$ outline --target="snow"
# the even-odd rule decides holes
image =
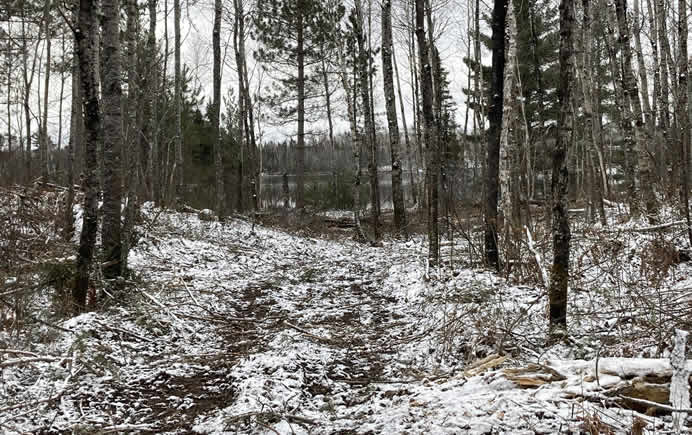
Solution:
[[[575,272],[570,293],[570,343],[545,345],[546,299],[538,269],[510,281],[457,259],[455,268],[428,271],[424,239],[385,240],[382,247],[365,246],[345,237],[325,239],[301,236],[238,219],[225,222],[202,219],[196,215],[157,210],[145,203],[139,241],[128,259],[134,275],[125,283],[108,283],[101,309],[68,319],[51,318],[59,328],[37,323],[20,336],[0,329],[0,362],[31,357],[6,350],[23,351],[55,359],[3,367],[0,388],[0,426],[4,433],[126,431],[156,433],[291,433],[302,434],[359,433],[496,433],[519,434],[579,432],[585,420],[597,416],[619,433],[630,431],[634,417],[644,419],[648,430],[666,431],[673,427],[669,417],[652,417],[611,406],[605,400],[583,400],[601,397],[607,387],[639,375],[670,373],[670,336],[650,328],[652,324],[669,327],[672,317],[652,319],[642,301],[689,300],[690,274],[686,265],[671,265],[666,273],[642,282],[642,275],[656,258],[647,257],[640,247],[662,243],[659,236],[626,231],[646,225],[641,222],[622,224],[610,239],[584,230],[575,239]],[[565,379],[525,389],[508,379],[503,369],[537,363],[555,370]],[[495,353],[507,356],[503,363],[471,376],[464,373],[469,364]],[[534,254],[527,251],[525,264],[535,264]],[[614,271],[613,259],[628,259]],[[35,304],[51,304],[46,295]],[[454,249],[464,256],[467,244]]]

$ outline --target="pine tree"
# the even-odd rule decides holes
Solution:
[[[285,119],[297,121],[297,152],[296,165],[297,169],[296,208],[302,211],[305,201],[304,194],[306,101],[321,94],[317,92],[309,92],[310,83],[314,86],[316,82],[311,79],[311,73],[315,65],[320,62],[321,54],[320,49],[331,40],[335,27],[343,13],[343,8],[327,8],[321,0],[258,0],[255,15],[255,36],[260,46],[255,53],[257,58],[266,66],[271,64],[271,72],[276,80],[275,105],[282,109],[279,114]]]

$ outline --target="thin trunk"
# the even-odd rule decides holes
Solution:
[[[569,273],[570,241],[571,237],[568,212],[567,194],[569,185],[569,176],[567,164],[568,148],[572,141],[573,129],[573,117],[571,99],[573,72],[573,52],[574,2],[570,0],[560,0],[560,40],[559,61],[560,67],[558,87],[559,115],[558,113],[557,138],[552,157],[552,179],[551,183],[552,201],[552,218],[553,262],[548,293],[549,297],[549,324],[551,334],[567,327],[567,297]]]
[[[366,45],[364,29],[364,21],[362,5],[360,0],[356,0],[355,3],[357,18],[357,22],[355,31],[358,44],[358,69],[360,77],[360,88],[363,107],[363,112],[365,131],[363,136],[365,148],[369,150],[369,157],[370,193],[374,236],[375,240],[379,240],[380,236],[379,231],[378,176],[377,167],[377,157],[375,131],[371,109],[369,71],[369,52]]]
[[[392,54],[393,49],[392,34],[391,0],[384,0],[382,4],[382,48],[383,82],[390,145],[391,163],[392,192],[394,211],[394,222],[397,232],[405,236],[407,232],[406,225],[406,216],[402,185],[402,167],[399,153],[400,141],[399,130],[396,109],[396,103],[393,77]]]
[[[439,169],[437,165],[436,151],[438,146],[438,136],[434,116],[433,102],[432,73],[425,31],[425,0],[415,0],[415,24],[419,59],[421,71],[422,108],[424,123],[424,138],[426,146],[427,161],[426,178],[426,185],[429,193],[428,206],[430,211],[428,215],[428,236],[429,240],[428,259],[431,265],[437,265],[439,261],[439,239],[437,195]]]
[[[687,232],[690,245],[692,245],[692,223],[690,219],[689,202],[689,190],[688,179],[690,144],[690,135],[688,99],[688,81],[687,77],[688,69],[688,57],[687,46],[688,30],[686,0],[678,0],[679,11],[678,16],[679,52],[679,72],[678,81],[679,85],[678,106],[678,111],[680,134],[680,155],[682,159],[681,165],[680,189],[683,212],[687,225]]]
[[[141,123],[143,102],[140,97],[140,79],[138,74],[136,44],[138,36],[138,26],[139,16],[137,6],[137,0],[126,0],[127,10],[127,81],[128,87],[127,106],[134,109],[129,111],[129,116],[124,120],[127,124],[125,156],[129,170],[125,180],[127,199],[123,228],[122,245],[122,271],[126,271],[135,218],[139,205],[139,192],[142,164],[141,151],[142,147],[141,134],[142,127]]]
[[[641,43],[642,23],[640,16],[640,0],[633,0],[633,22],[632,33],[634,37],[637,62],[637,67],[639,75],[639,79],[641,86],[640,94],[642,103],[643,113],[647,130],[653,133],[654,125],[654,118],[649,98],[649,90],[647,72]]]
[[[347,107],[350,131],[352,140],[354,171],[353,194],[353,210],[356,233],[356,237],[362,241],[368,240],[362,229],[360,218],[360,174],[361,170],[360,163],[360,154],[361,146],[360,133],[358,130],[355,102],[355,91],[351,89],[348,78],[348,75],[346,67],[347,63],[346,61],[343,47],[339,48],[339,61],[341,69],[340,73],[342,84],[344,90]],[[354,86],[357,87],[357,82],[354,78]]]
[[[585,117],[585,136],[590,143],[591,163],[597,158],[600,163],[599,167],[591,165],[593,173],[592,186],[592,206],[598,208],[601,224],[604,228],[607,224],[607,219],[603,202],[603,194],[605,187],[605,177],[599,143],[600,139],[600,124],[597,112],[594,108],[596,106],[592,63],[594,22],[591,18],[590,0],[582,0],[583,10],[583,25],[582,30],[583,46],[581,71],[583,96],[584,100],[583,105]],[[596,176],[597,171],[602,177]]]
[[[175,191],[173,201],[175,207],[179,202],[183,200],[183,182],[182,123],[182,87],[181,52],[181,32],[180,28],[181,18],[181,9],[180,0],[174,0],[174,54],[175,82],[174,99],[175,121],[175,176]]]
[[[147,37],[147,52],[149,57],[147,72],[149,79],[148,93],[149,97],[148,103],[149,107],[148,127],[144,128],[148,131],[149,149],[148,165],[146,174],[147,185],[149,186],[152,198],[157,205],[160,205],[161,199],[160,165],[159,158],[158,123],[158,68],[157,59],[158,55],[156,42],[157,0],[148,0],[149,18],[149,29]]]
[[[637,195],[641,191],[649,223],[653,225],[657,221],[658,209],[658,204],[653,191],[651,172],[651,159],[649,158],[647,146],[649,140],[644,122],[637,82],[633,71],[630,41],[630,32],[627,15],[626,0],[615,0],[619,32],[619,41],[624,58],[623,72],[624,76],[625,94],[631,102],[632,114],[634,119],[635,143],[639,181],[639,189],[634,188]]]
[[[122,182],[121,161],[123,144],[122,139],[122,100],[121,77],[121,58],[119,20],[120,0],[103,0],[103,70],[105,74],[103,86],[102,106],[103,110],[103,137],[104,157],[103,216],[102,247],[103,257],[106,264],[103,268],[104,277],[110,279],[120,276],[123,272],[121,259],[123,251],[121,231]]]
[[[397,84],[398,95],[402,120],[408,165],[410,189],[413,205],[417,204],[417,197],[414,174],[414,156],[412,152],[408,131],[404,103],[402,95],[401,85],[399,76],[398,67],[395,54],[396,50],[392,44],[392,61],[396,78]]]
[[[56,168],[55,167],[56,179],[61,170],[60,163],[60,156],[62,149],[63,116],[64,95],[65,83],[66,79],[65,76],[64,67],[60,72],[60,89],[59,94],[58,117],[58,126],[57,149]],[[64,32],[61,39],[61,54],[62,52],[61,60],[62,66],[67,65],[66,60],[67,59],[66,52],[66,35]]]
[[[46,39],[46,64],[44,82],[43,115],[40,149],[41,161],[41,177],[43,182],[49,182],[49,146],[50,140],[48,134],[48,93],[50,85],[52,36],[50,31],[51,27],[51,14],[50,16],[51,0],[46,0],[44,8],[44,24],[45,28],[44,32]]]
[[[221,53],[220,34],[221,30],[222,6],[221,0],[214,0],[214,21],[212,34],[213,54],[213,90],[212,113],[212,121],[214,148],[215,184],[216,202],[215,209],[220,220],[224,219],[225,205],[225,197],[223,173],[223,159],[220,123],[221,93]]]
[[[299,15],[297,18],[297,39],[296,56],[298,73],[297,76],[297,117],[298,124],[297,128],[296,179],[296,207],[301,213],[305,207],[304,196],[305,149],[305,50],[304,45],[305,41],[304,34],[304,17],[302,13],[303,0],[297,0]]]

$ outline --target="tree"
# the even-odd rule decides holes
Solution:
[[[357,48],[358,52],[356,64],[360,79],[360,90],[363,110],[364,124],[365,132],[363,136],[363,142],[366,148],[369,152],[369,161],[370,191],[374,236],[375,240],[379,240],[379,191],[377,153],[377,145],[372,107],[370,88],[370,67],[369,62],[371,54],[366,44],[366,37],[364,29],[364,13],[360,0],[356,0],[352,20],[353,28],[357,43]]]
[[[401,234],[406,235],[406,216],[402,185],[402,166],[399,154],[400,140],[395,97],[392,58],[393,45],[392,36],[391,0],[383,0],[382,5],[382,48],[383,82],[387,118],[391,160],[392,193],[394,209],[394,222],[396,230]]]
[[[686,0],[679,0],[678,28],[679,40],[679,83],[678,110],[680,134],[680,155],[682,159],[681,165],[680,192],[682,207],[687,226],[688,240],[692,246],[692,223],[690,219],[689,204],[689,189],[688,178],[690,147],[690,138],[688,88],[688,68],[687,37],[688,37]]]
[[[438,143],[438,135],[433,108],[432,66],[430,59],[425,29],[425,0],[415,0],[415,20],[416,38],[418,46],[418,55],[420,66],[420,79],[422,103],[422,112],[424,124],[423,129],[423,136],[426,148],[427,161],[426,174],[426,184],[428,191],[428,236],[429,240],[428,259],[431,264],[437,265],[439,258],[439,235],[437,221],[438,217],[437,196],[439,168],[435,166]]]
[[[220,129],[221,89],[221,46],[220,41],[222,10],[222,4],[221,0],[214,0],[214,23],[212,33],[213,57],[213,98],[211,114],[211,120],[214,133],[214,153],[216,202],[214,207],[220,220],[223,219],[225,206],[225,198],[223,174],[223,165]]]
[[[106,264],[103,268],[104,278],[114,278],[122,274],[121,265],[122,246],[121,229],[122,185],[121,163],[122,147],[122,101],[120,35],[119,22],[120,0],[103,0],[103,68],[105,76],[102,105],[103,111],[104,175],[102,248],[104,260]]]
[[[503,103],[503,86],[505,55],[505,25],[507,10],[507,0],[494,0],[492,19],[492,76],[491,80],[489,120],[487,159],[486,190],[485,228],[484,235],[486,264],[499,270],[500,265],[497,238],[498,192],[499,158],[499,149],[502,119]]]
[[[560,108],[558,118],[556,143],[552,155],[552,179],[551,183],[552,205],[552,219],[553,261],[548,292],[549,298],[549,325],[551,333],[557,333],[559,329],[567,329],[567,295],[569,275],[570,241],[571,237],[568,212],[567,195],[569,184],[569,174],[567,164],[567,152],[572,140],[573,129],[572,96],[573,62],[573,30],[575,18],[574,9],[574,2],[570,0],[560,0],[560,44],[559,63],[560,69],[558,91],[558,103]]]
[[[282,109],[281,116],[297,121],[296,190],[296,208],[300,210],[304,209],[305,135],[306,101],[311,96],[306,93],[306,87],[309,83],[311,68],[321,60],[321,49],[332,38],[331,34],[335,31],[333,24],[339,21],[330,15],[343,14],[343,8],[329,9],[321,0],[258,0],[255,15],[255,36],[260,46],[255,53],[256,57],[266,65],[272,64],[272,73],[277,82],[277,91],[274,105]]]
[[[181,9],[180,0],[174,0],[174,65],[175,73],[174,84],[175,88],[174,95],[175,125],[175,152],[174,177],[175,188],[173,201],[175,206],[182,197],[183,183],[183,161],[182,138],[182,78],[181,55],[181,32],[180,28],[181,14]]]
[[[79,0],[79,22],[75,32],[79,62],[82,99],[84,108],[85,140],[85,155],[83,187],[84,193],[84,205],[82,229],[77,259],[77,272],[72,293],[75,311],[80,312],[86,308],[86,298],[89,285],[89,271],[93,257],[97,228],[97,192],[98,188],[97,169],[97,145],[100,138],[101,114],[98,93],[96,61],[93,33],[98,31],[94,25],[93,16],[97,13],[93,0]]]

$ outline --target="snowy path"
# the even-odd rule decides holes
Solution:
[[[464,335],[480,340],[477,329],[487,328],[467,312],[465,317],[453,317],[459,313],[441,313],[424,295],[449,287],[458,292],[463,285],[475,299],[487,292],[505,303],[524,307],[518,316],[541,316],[534,291],[498,286],[489,274],[467,271],[434,288],[424,278],[420,244],[387,243],[382,248],[371,248],[353,242],[310,239],[237,221],[226,224],[200,221],[192,215],[163,213],[142,228],[143,235],[129,262],[137,276],[134,284],[112,295],[122,301],[103,311],[85,314],[62,324],[72,332],[43,331],[47,342],[37,347],[41,354],[66,355],[71,361],[38,363],[3,373],[3,396],[10,406],[50,396],[53,400],[21,416],[28,408],[0,409],[1,430],[22,432],[43,429],[45,433],[130,431],[145,433],[297,433],[327,434],[386,433],[553,433],[579,429],[586,417],[600,416],[601,420],[623,421],[620,415],[561,397],[559,385],[523,391],[494,369],[473,377],[464,376]],[[459,323],[453,337],[445,338],[454,321]]]

